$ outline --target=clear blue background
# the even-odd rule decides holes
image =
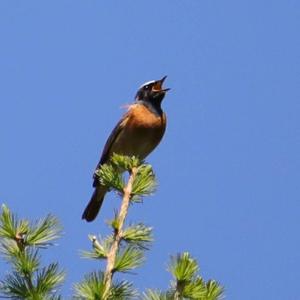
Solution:
[[[0,131],[1,137],[0,202],[5,203],[20,216],[36,219],[51,213],[59,217],[64,227],[64,236],[53,250],[45,252],[45,263],[57,259],[69,274],[62,292],[68,299],[72,293],[72,283],[80,281],[84,273],[98,268],[98,262],[79,259],[78,250],[90,248],[88,233],[107,233],[104,220],[111,218],[113,208],[118,206],[119,200],[112,193],[108,196],[97,222],[88,225],[79,218],[92,192],[92,174],[108,135],[124,111],[120,108],[131,102],[139,85],[146,81],[168,75],[167,86],[173,88],[164,101],[163,106],[168,116],[168,127],[163,142],[147,160],[153,165],[159,181],[158,193],[131,209],[129,220],[145,222],[154,227],[155,243],[147,255],[146,265],[138,271],[138,275],[125,275],[141,290],[150,287],[167,288],[170,277],[166,270],[169,255],[187,250],[199,261],[204,279],[215,278],[226,287],[226,299],[283,299],[292,300],[299,299],[300,289],[299,179],[300,171],[300,58],[300,5],[298,0],[270,1],[257,0],[247,1],[220,0],[168,1],[9,1],[1,0],[0,5]],[[1,277],[7,268],[1,263]]]

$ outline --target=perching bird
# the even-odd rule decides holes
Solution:
[[[130,156],[134,156],[143,159],[153,151],[160,142],[164,134],[166,127],[166,116],[161,107],[161,103],[165,95],[169,88],[163,88],[163,83],[166,78],[166,76],[159,80],[147,82],[140,87],[136,95],[134,104],[130,105],[128,110],[113,130],[106,143],[99,162],[96,168],[97,171],[101,166],[109,161],[113,153]],[[94,173],[94,181],[93,186],[95,190],[88,204],[83,213],[82,218],[89,222],[93,221],[96,217],[102,205],[107,188],[100,184],[98,176]]]

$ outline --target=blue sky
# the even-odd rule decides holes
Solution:
[[[80,216],[92,192],[92,174],[106,139],[115,124],[123,113],[122,106],[131,102],[139,85],[146,81],[168,75],[167,86],[172,88],[162,104],[168,116],[168,127],[163,142],[148,159],[157,174],[159,185],[157,193],[131,209],[129,221],[142,221],[154,227],[155,240],[144,267],[138,270],[138,275],[126,275],[141,290],[150,287],[167,288],[170,277],[165,270],[170,255],[182,251],[189,251],[199,262],[204,279],[215,278],[225,286],[227,300],[278,299],[294,300],[299,298],[300,256],[299,214],[300,137],[300,54],[300,4],[297,0],[273,1],[170,0],[166,1],[4,1],[0,1],[0,90],[1,108],[0,129],[1,135],[0,202],[5,203],[20,216],[36,219],[51,213],[59,217],[64,227],[64,236],[53,250],[45,253],[45,261],[57,260],[69,274],[62,293],[68,298],[71,294],[72,283],[80,281],[84,273],[98,268],[97,262],[79,259],[78,250],[91,247],[87,238],[88,233],[107,233],[104,220],[110,218],[119,201],[113,194],[109,194],[97,222],[88,224],[80,220]],[[6,270],[5,264],[0,264],[1,269]]]

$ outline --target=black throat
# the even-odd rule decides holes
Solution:
[[[163,115],[163,111],[161,107],[161,103],[159,102],[152,102],[144,100],[139,100],[136,102],[145,106],[153,113],[157,116],[161,117]]]

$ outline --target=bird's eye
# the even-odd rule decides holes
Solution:
[[[143,88],[147,90],[149,87],[149,85],[147,85]]]

